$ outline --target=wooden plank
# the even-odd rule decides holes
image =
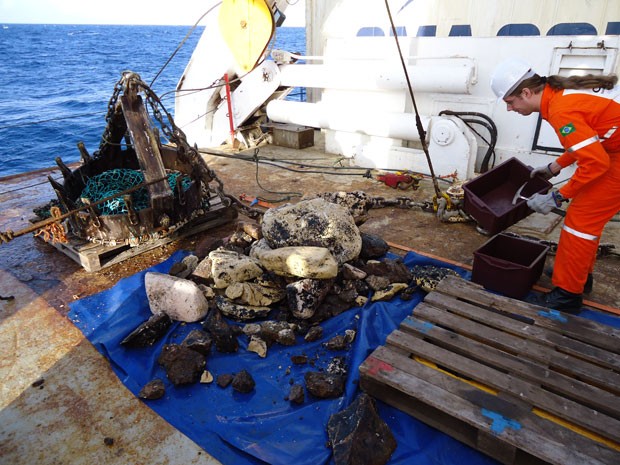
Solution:
[[[387,339],[385,347],[378,347],[360,367],[360,385],[374,396],[409,413],[506,464],[515,465],[542,463],[620,463],[620,362],[617,330],[598,323],[489,293],[482,288],[458,278],[446,278],[414,311]],[[500,432],[490,427],[496,421],[504,427]]]
[[[125,119],[145,181],[149,183],[158,179],[163,181],[150,184],[147,187],[151,201],[151,205],[157,218],[164,213],[169,213],[174,207],[174,195],[166,179],[166,173],[158,143],[158,138],[149,124],[149,119],[140,95],[134,93],[131,99],[127,93],[119,97]]]
[[[550,313],[548,309],[510,298],[487,292],[480,286],[458,277],[448,276],[440,282],[436,289],[438,292],[489,308],[493,308],[523,315],[535,320],[537,325],[555,330],[562,334],[570,336],[575,339],[608,350],[618,353],[620,349],[620,330],[588,319],[560,312]],[[541,317],[541,311],[547,316]],[[553,318],[557,314],[560,318]]]
[[[80,240],[70,240],[68,244],[48,241],[48,243],[83,267],[86,271],[91,272],[97,271],[104,267],[103,262],[104,256],[110,253],[114,253],[120,250],[129,249],[128,245],[121,245],[113,247],[107,247]]]
[[[406,397],[418,400],[473,426],[477,429],[496,436],[498,440],[508,443],[529,454],[533,455],[553,464],[563,465],[592,464],[617,464],[620,457],[620,453],[550,421],[535,415],[529,411],[476,388],[460,380],[394,352],[385,347],[379,347],[373,353],[360,367],[362,389],[375,382],[402,392]],[[380,389],[374,389],[374,395],[389,404],[394,400],[382,394]],[[392,405],[405,410],[406,405]]]
[[[204,218],[209,218],[197,223],[188,225],[162,238],[145,243],[135,247],[124,244],[111,246],[96,244],[86,241],[73,239],[67,244],[47,242],[82,266],[87,272],[95,272],[175,241],[207,230],[229,222],[238,217],[235,209],[231,207],[221,207],[214,210],[210,210]]]
[[[529,318],[523,319],[520,314],[492,311],[463,301],[456,297],[435,292],[430,294],[425,298],[425,302],[486,325],[499,329],[508,333],[535,340],[539,342],[553,347],[557,350],[579,357],[612,369],[620,370],[620,358],[617,353],[577,340],[554,331],[546,325],[539,326],[539,320],[547,318]]]
[[[503,351],[460,334],[443,328],[437,325],[425,325],[425,322],[414,317],[409,317],[400,324],[400,330],[426,340],[456,353],[466,355],[473,359],[505,370],[510,373],[515,373],[527,380],[536,383],[567,396],[586,405],[620,419],[620,398],[616,395],[575,378],[552,370],[547,367],[529,359]]]
[[[525,356],[533,360],[547,364],[554,369],[571,375],[617,394],[620,393],[620,375],[614,372],[576,357],[553,350],[549,350],[549,346],[541,344],[538,341],[516,336],[487,326],[483,332],[481,325],[468,319],[424,303],[415,307],[414,314],[417,318],[425,319],[427,323],[434,324],[450,328],[461,334],[489,345],[516,355]]]
[[[531,405],[552,413],[562,418],[587,429],[611,440],[620,439],[620,421],[591,408],[551,392],[545,390],[539,386],[511,374],[506,374],[496,368],[484,365],[476,361],[429,343],[423,340],[397,330],[389,335],[387,341],[388,346],[392,345],[447,368],[468,379],[474,380],[492,388],[512,395],[527,402]]]

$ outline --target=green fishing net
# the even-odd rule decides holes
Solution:
[[[92,177],[88,181],[79,198],[86,198],[92,203],[114,195],[132,188],[144,182],[144,176],[141,171],[129,169],[112,169]],[[127,213],[127,208],[121,195],[110,199],[98,205],[97,207],[101,215],[110,215],[123,214]],[[147,189],[145,186],[131,193],[133,208],[137,211],[150,207],[150,201]],[[168,183],[173,192],[176,193],[176,185],[180,176],[182,189],[185,191],[191,186],[191,179],[177,171],[170,171],[167,176]],[[80,200],[79,204],[83,204]]]

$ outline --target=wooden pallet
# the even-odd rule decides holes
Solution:
[[[366,392],[506,464],[620,464],[620,330],[588,320],[490,293],[475,284],[456,277],[447,277],[387,339],[385,346],[378,347],[360,366],[360,385]]]
[[[125,244],[113,246],[95,244],[76,237],[69,237],[69,243],[45,241],[78,263],[88,272],[94,272],[118,263],[177,240],[208,230],[227,223],[237,218],[237,211],[232,207],[221,207],[209,211],[198,223],[190,224],[167,236],[133,247]]]

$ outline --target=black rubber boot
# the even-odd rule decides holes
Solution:
[[[582,295],[580,294],[571,293],[558,287],[556,287],[549,292],[544,294],[537,294],[531,297],[525,298],[526,302],[545,307],[569,313],[576,314],[580,312],[582,305]]]
[[[593,277],[592,273],[588,273],[587,279],[584,285],[584,288],[583,293],[585,294],[589,294],[592,292],[593,288]],[[553,268],[549,267],[544,270],[545,275],[551,278],[553,274]]]
[[[588,294],[589,294],[592,292],[593,288],[593,277],[592,273],[589,273],[585,284],[584,283],[584,288],[583,293]]]

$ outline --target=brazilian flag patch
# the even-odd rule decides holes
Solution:
[[[564,126],[559,129],[559,132],[561,136],[567,136],[572,133],[576,130],[573,124],[574,123],[570,123]]]

